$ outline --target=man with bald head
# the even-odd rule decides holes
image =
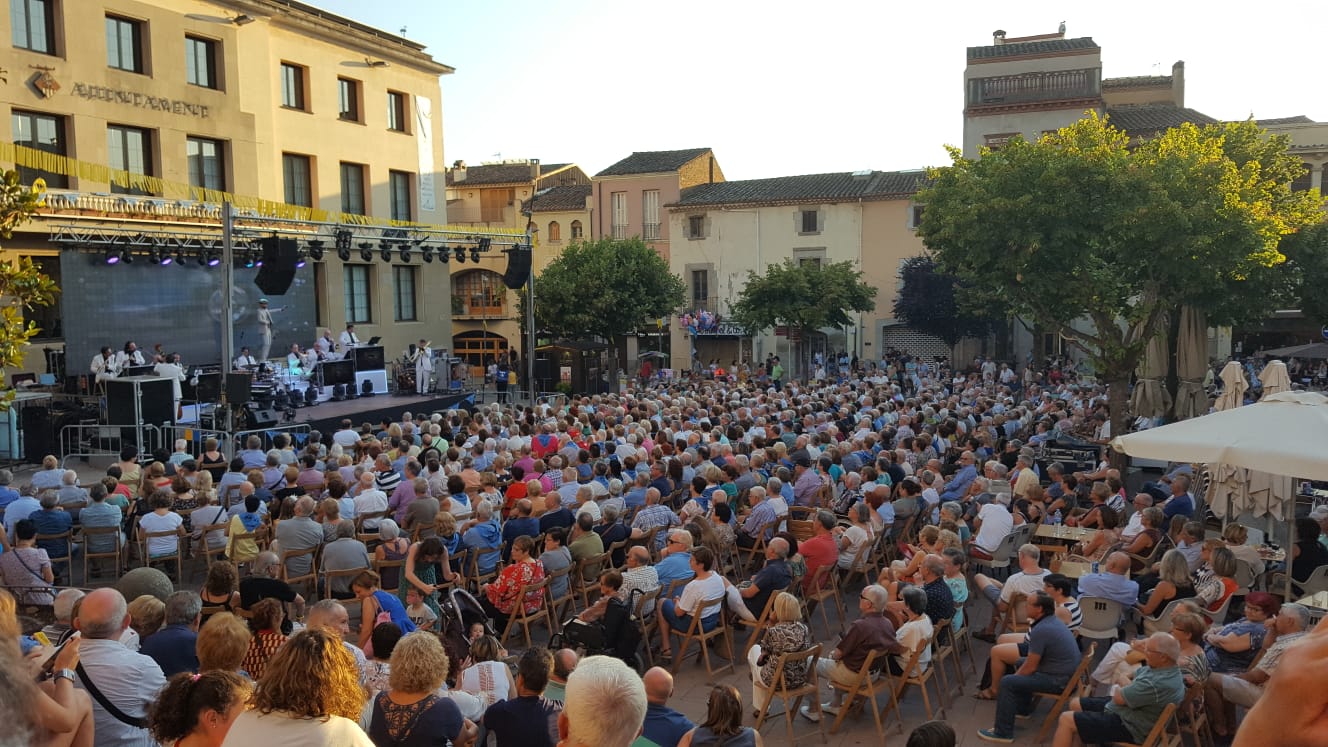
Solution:
[[[358,647],[344,640],[350,634],[349,615],[347,609],[341,602],[333,599],[324,599],[309,607],[306,619],[306,628],[326,630],[342,642],[355,660],[361,684],[366,683],[368,676],[368,664],[364,652]]]
[[[1102,572],[1086,574],[1079,581],[1080,595],[1086,597],[1097,597],[1116,601],[1126,608],[1132,607],[1138,599],[1139,587],[1137,582],[1128,578],[1131,565],[1131,558],[1125,552],[1113,552],[1100,567]]]
[[[167,682],[161,668],[151,657],[131,651],[119,641],[130,622],[126,601],[117,589],[103,588],[92,591],[82,599],[74,624],[82,638],[79,648],[80,670],[74,684],[92,695],[96,744],[114,747],[150,747],[156,744],[146,728],[147,711]],[[116,716],[125,716],[138,723],[127,723]],[[118,713],[113,716],[108,704]]]
[[[560,704],[564,699],[567,680],[576,667],[579,657],[575,650],[564,648],[552,653],[552,666],[547,684],[543,691],[544,697]]]
[[[673,693],[674,685],[672,676],[667,670],[660,667],[652,667],[642,677],[647,699],[647,708],[641,736],[662,747],[676,747],[683,736],[695,726],[686,716],[668,706],[667,702]]]

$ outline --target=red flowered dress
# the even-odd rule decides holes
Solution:
[[[501,612],[506,615],[512,614],[520,591],[523,586],[540,583],[544,577],[543,565],[537,560],[515,563],[504,567],[498,578],[485,589],[489,601]],[[542,590],[528,592],[524,601],[524,611],[528,614],[535,612],[540,607]]]

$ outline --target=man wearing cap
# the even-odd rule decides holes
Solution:
[[[257,317],[260,329],[261,343],[259,360],[264,361],[268,359],[273,339],[273,319],[268,300],[260,297]]]
[[[430,381],[434,369],[432,351],[427,341],[422,338],[418,344],[415,361],[415,373],[417,394],[427,394],[430,389]]]

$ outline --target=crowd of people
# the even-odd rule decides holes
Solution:
[[[977,698],[996,701],[995,722],[979,738],[1008,744],[1039,693],[1058,694],[1082,667],[1081,598],[1108,599],[1123,609],[1122,627],[1140,636],[1111,646],[1091,675],[1102,696],[1073,699],[1056,724],[1055,745],[1144,740],[1167,706],[1200,699],[1220,736],[1235,732],[1235,706],[1256,706],[1288,649],[1313,636],[1307,608],[1236,584],[1238,563],[1264,565],[1237,524],[1210,540],[1184,465],[1132,495],[1106,461],[1079,469],[1041,459],[1040,447],[1061,437],[1101,438],[1108,414],[1106,392],[1066,366],[1020,372],[984,359],[965,370],[895,355],[867,373],[845,366],[833,380],[774,384],[765,377],[693,379],[547,405],[494,405],[358,426],[348,420],[333,434],[253,436],[229,459],[212,440],[141,456],[131,447],[86,489],[52,457],[22,486],[0,471],[4,527],[0,603],[0,707],[15,729],[0,744],[233,745],[653,745],[762,744],[761,734],[743,722],[779,692],[817,680],[820,692],[799,711],[809,721],[841,717],[866,662],[898,681],[922,676],[961,630],[993,644]],[[681,638],[723,624],[749,632],[750,699],[731,685],[712,688],[703,717],[669,708]],[[1062,523],[1096,532],[1055,558],[1033,543],[1019,543],[1007,578],[974,571],[1033,525]],[[1328,559],[1318,515],[1299,521],[1288,569],[1299,581]],[[126,557],[165,572],[174,590],[126,597]],[[560,635],[545,644],[506,649],[528,618],[546,609]],[[930,722],[917,729],[909,744],[954,744],[954,731]],[[819,643],[810,615],[819,608],[829,637],[819,659],[792,658]],[[850,602],[838,636],[829,626],[830,592]],[[570,630],[595,630],[608,642],[600,649],[578,650]],[[731,661],[742,658],[731,639],[719,638],[710,653]],[[1051,566],[1078,560],[1094,569],[1077,577],[1052,572]],[[54,621],[39,631],[18,613],[47,609]],[[206,568],[202,588],[192,589],[186,567]]]

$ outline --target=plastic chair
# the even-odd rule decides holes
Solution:
[[[1124,607],[1120,602],[1098,597],[1086,596],[1079,599],[1082,621],[1077,633],[1081,639],[1116,641],[1119,637],[1119,630]]]
[[[823,647],[818,644],[803,651],[780,654],[771,681],[770,696],[763,704],[758,704],[758,712],[754,729],[759,733],[767,718],[770,705],[777,696],[783,701],[787,735],[786,744],[796,744],[798,739],[812,736],[811,732],[796,737],[793,728],[793,719],[803,698],[810,696],[815,712],[820,713],[819,694],[819,686],[816,670],[816,659]],[[786,688],[783,674],[788,665],[806,661],[807,669],[807,678],[803,685],[792,689]],[[827,742],[821,718],[816,719],[815,726],[822,743]]]
[[[1167,604],[1160,615],[1153,617],[1142,617],[1142,624],[1145,635],[1150,635],[1157,632],[1170,632],[1172,628],[1172,618],[1183,600],[1179,599],[1174,599]]]
[[[988,568],[994,576],[997,569],[1004,569],[1009,576],[1010,561],[1018,545],[1018,532],[1012,532],[1004,537],[992,554],[991,560],[973,555],[969,555],[969,562],[973,569],[975,574],[978,568]]]
[[[870,708],[873,716],[875,728],[881,744],[885,744],[885,734],[882,713],[893,713],[901,734],[905,731],[898,703],[895,689],[888,673],[877,674],[878,665],[877,658],[889,655],[882,650],[872,649],[850,685],[846,686],[832,679],[828,679],[831,690],[840,690],[846,694],[838,715],[830,727],[830,734],[836,734],[845,717],[861,708]],[[876,700],[879,685],[884,685],[883,690],[890,695],[889,703],[884,706],[878,707]]]

